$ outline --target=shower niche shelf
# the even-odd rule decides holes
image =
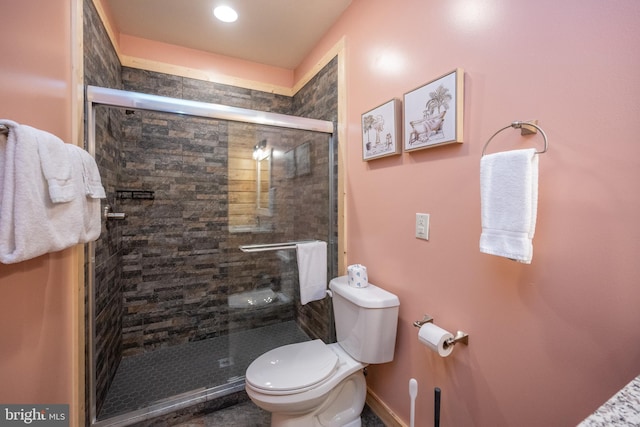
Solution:
[[[116,190],[116,197],[119,199],[136,199],[151,200],[155,199],[155,191],[137,190]]]

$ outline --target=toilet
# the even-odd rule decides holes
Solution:
[[[256,405],[272,414],[271,423],[272,427],[346,427],[361,427],[360,415],[364,407],[366,395],[366,385],[363,370],[368,364],[386,363],[393,360],[399,307],[397,296],[374,285],[362,288],[348,286],[347,275],[331,280],[329,287],[332,292],[337,342],[330,345],[318,340],[287,345],[271,350],[260,356],[248,366],[245,377],[247,394]]]

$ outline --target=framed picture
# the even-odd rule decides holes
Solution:
[[[307,142],[295,147],[295,161],[296,175],[301,176],[306,175],[311,173],[310,156],[310,146],[309,142]]]
[[[363,160],[366,161],[383,157],[400,154],[401,150],[400,135],[400,127],[399,122],[401,113],[400,108],[402,107],[399,99],[393,99],[363,114],[362,115]]]
[[[447,144],[463,142],[463,123],[464,71],[459,68],[409,92],[404,95],[404,117],[403,121],[404,141],[404,151],[412,151]]]
[[[294,178],[296,173],[295,156],[295,151],[296,150],[292,149],[285,152],[283,158],[284,156],[284,161],[285,177],[288,179]]]

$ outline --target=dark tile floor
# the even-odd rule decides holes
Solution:
[[[270,414],[258,407],[250,401],[247,401],[212,413],[194,418],[175,425],[182,427],[270,427]],[[385,427],[384,424],[366,405],[362,415],[362,427]]]
[[[146,407],[180,393],[227,383],[231,379],[241,381],[249,363],[264,352],[282,345],[309,340],[308,336],[292,321],[255,329],[224,337],[184,344],[125,359],[121,363],[98,420],[102,420]],[[251,427],[270,426],[270,414],[251,402],[245,392],[241,391],[212,401],[181,409],[176,412],[134,424],[135,427],[171,427],[175,426],[190,427]],[[366,406],[362,415],[362,427],[384,427],[384,423]]]
[[[154,403],[189,391],[208,388],[227,383],[233,379],[241,379],[251,361],[268,350],[287,344],[309,340],[308,336],[292,321],[290,321],[238,333],[228,336],[187,343],[128,358],[122,360],[99,415],[98,419],[103,420],[117,415],[147,407]]]

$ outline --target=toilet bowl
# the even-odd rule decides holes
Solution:
[[[374,285],[363,288],[354,288],[348,285],[347,275],[331,280],[329,287],[332,291],[337,343],[326,344],[319,340],[287,345],[272,350],[259,357],[250,364],[245,374],[246,384],[245,388],[251,400],[258,406],[272,413],[271,427],[361,427],[360,417],[366,397],[366,383],[362,369],[371,363],[386,363],[393,360],[399,307],[398,297]]]
[[[366,395],[366,384],[362,369],[367,365],[354,359],[338,344],[325,344],[319,339],[280,347],[263,354],[250,365],[246,373],[246,390],[252,401],[262,408],[272,413],[272,426],[284,426],[289,427],[314,426],[356,427],[361,425],[360,415],[364,407]]]

